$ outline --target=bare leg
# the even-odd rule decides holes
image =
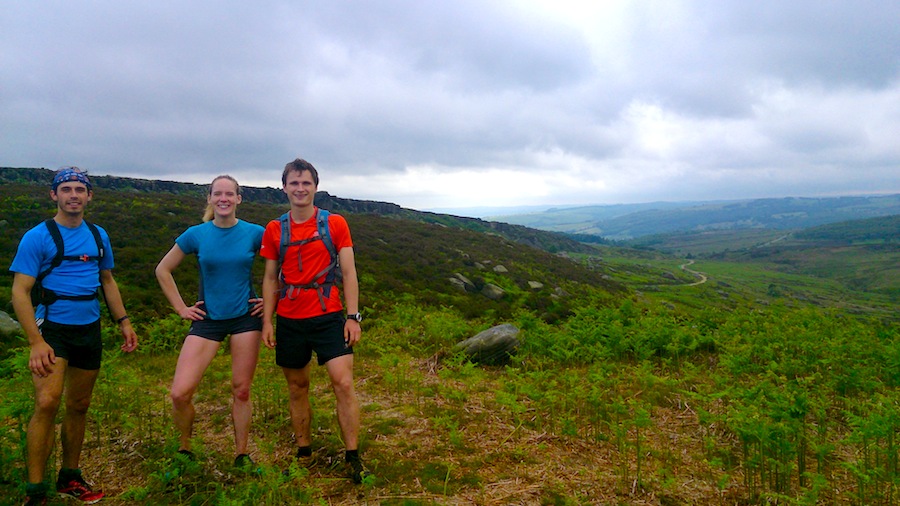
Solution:
[[[179,356],[170,394],[173,404],[173,416],[175,425],[179,432],[180,445],[179,450],[189,450],[195,412],[192,399],[207,368],[214,358],[221,343],[190,334],[186,338]]]
[[[331,380],[333,390],[335,394],[337,403],[337,416],[347,450],[358,450],[358,435],[360,428],[360,414],[358,402],[355,391],[353,377],[353,355],[344,355],[328,361],[325,365]]]
[[[57,357],[56,363],[51,366],[52,370],[51,374],[43,378],[36,375],[32,375],[35,392],[35,409],[27,427],[26,440],[26,464],[29,483],[39,483],[43,481],[47,462],[53,446],[55,431],[55,418],[61,401],[67,366],[67,360]]]
[[[62,467],[75,469],[79,467],[80,457],[84,438],[87,412],[90,405],[94,386],[100,370],[87,370],[69,366],[66,372],[66,380],[65,401],[66,409],[62,424],[61,436],[62,444]]]
[[[289,406],[291,421],[296,443],[300,447],[311,445],[311,422],[312,412],[309,400],[309,379],[311,363],[300,369],[282,368],[288,384],[289,396]]]
[[[255,331],[231,336],[232,374],[232,413],[236,450],[237,455],[248,453],[249,434],[252,416],[251,386],[258,360],[261,332]]]

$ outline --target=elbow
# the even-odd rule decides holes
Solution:
[[[163,268],[163,264],[158,264],[154,271],[156,277],[158,281],[163,281],[167,275],[171,274],[169,270],[164,267]]]

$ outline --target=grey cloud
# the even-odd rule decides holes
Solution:
[[[205,2],[184,3],[56,2],[5,2],[0,25],[0,131],[5,165],[55,166],[71,160],[105,172],[156,177],[233,173],[276,173],[285,161],[299,154],[343,174],[399,176],[410,166],[433,165],[436,171],[498,167],[539,175],[550,157],[561,172],[569,162],[587,178],[612,182],[622,196],[647,185],[643,177],[659,185],[657,198],[669,188],[679,196],[701,188],[703,194],[761,191],[808,180],[811,188],[866,188],[878,185],[853,179],[866,169],[881,187],[900,185],[879,167],[896,166],[900,157],[880,132],[896,130],[900,62],[893,49],[900,46],[900,2],[671,1],[626,3],[603,46],[576,27],[515,2],[282,2]],[[663,149],[656,149],[643,137],[653,134],[627,116],[636,104],[659,108]],[[828,178],[815,178],[817,170],[839,164],[853,165],[852,170],[833,170]],[[699,174],[705,183],[683,184],[681,173]]]
[[[538,91],[553,89],[575,79],[586,77],[590,71],[590,50],[585,41],[569,27],[522,13],[514,4],[465,0],[453,2],[398,1],[373,3],[361,10],[355,2],[333,2],[317,8],[315,14],[322,23],[314,28],[323,37],[339,38],[342,44],[352,40],[358,51],[367,51],[376,46],[419,72],[448,78],[456,88],[464,90],[489,88],[523,87]]]

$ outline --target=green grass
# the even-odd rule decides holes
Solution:
[[[900,385],[900,337],[895,327],[830,310],[774,304],[766,309],[699,309],[690,317],[653,310],[650,304],[626,302],[618,307],[584,307],[562,325],[550,325],[524,311],[510,321],[522,329],[523,347],[510,366],[484,368],[452,356],[434,363],[434,352],[457,338],[444,337],[447,328],[460,335],[474,334],[483,327],[448,309],[419,318],[411,307],[366,322],[364,338],[355,362],[363,416],[362,451],[378,479],[368,486],[354,486],[345,478],[341,464],[343,445],[334,412],[334,399],[322,368],[313,368],[314,448],[320,464],[309,470],[292,468],[293,449],[283,380],[270,351],[264,348],[253,391],[255,410],[251,450],[261,470],[247,475],[230,468],[233,452],[228,410],[230,361],[226,349],[214,360],[197,394],[196,463],[182,462],[173,455],[178,446],[166,396],[176,355],[147,341],[166,339],[167,320],[140,326],[148,350],[127,356],[115,350],[112,334],[91,412],[83,465],[89,477],[111,495],[108,504],[214,504],[337,503],[393,501],[452,502],[582,502],[589,498],[626,503],[663,495],[683,503],[729,504],[735,501],[765,501],[777,495],[799,504],[813,504],[815,499],[869,502],[883,496],[900,476],[889,460],[900,423],[884,407],[900,402],[895,386]],[[0,494],[15,497],[19,485],[22,431],[30,411],[30,380],[23,370],[24,350],[6,359],[11,372],[0,381],[4,396],[0,456],[7,464]],[[412,338],[444,345],[407,346]]]

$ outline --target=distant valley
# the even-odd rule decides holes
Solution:
[[[629,204],[619,205],[556,208],[532,213],[491,216],[486,219],[521,225],[542,230],[581,235],[592,235],[611,240],[627,240],[647,236],[677,232],[695,232],[729,230],[797,230],[833,223],[900,214],[900,194],[879,196],[860,196],[809,198],[779,198],[731,201]]]

